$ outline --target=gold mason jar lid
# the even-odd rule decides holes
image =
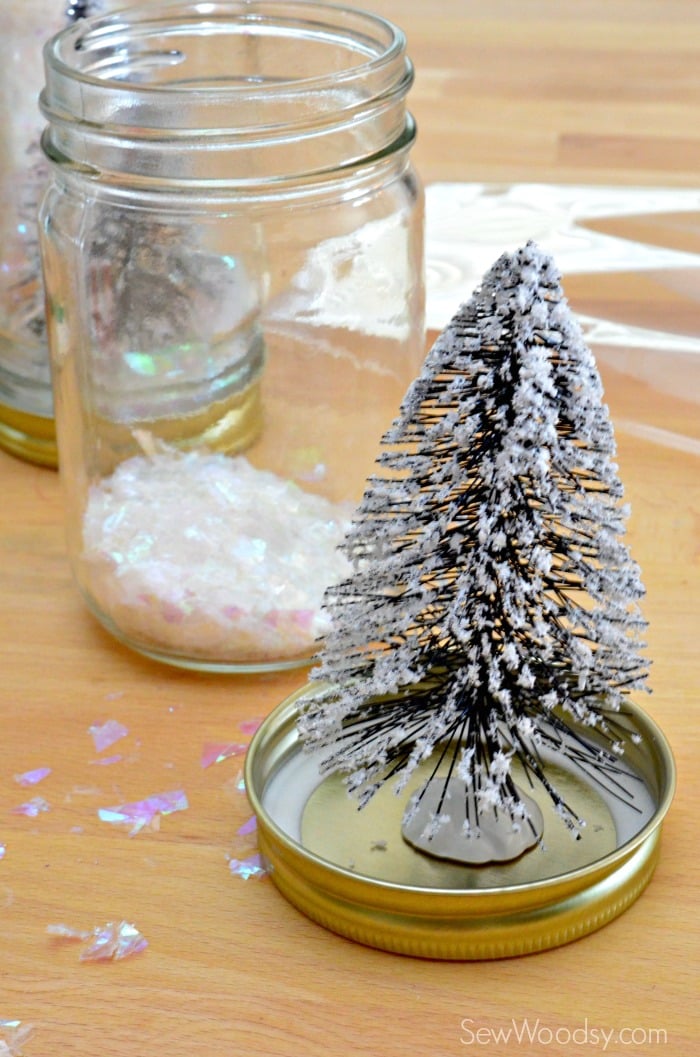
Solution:
[[[0,402],[0,447],[14,455],[33,463],[54,468],[57,466],[57,451],[54,419],[22,411]]]
[[[415,850],[401,837],[400,822],[411,786],[398,798],[388,782],[361,811],[337,775],[320,776],[318,755],[305,751],[295,725],[303,698],[315,691],[312,683],[285,700],[260,726],[247,753],[245,780],[247,793],[258,821],[258,847],[277,889],[298,909],[319,924],[351,940],[396,953],[436,959],[471,960],[516,956],[559,946],[594,931],[622,913],[638,897],[651,878],[659,855],[661,826],[676,787],[673,755],[660,729],[638,707],[630,705],[626,722],[642,737],[638,745],[631,742],[623,758],[637,803],[631,812],[571,770],[559,769],[554,778],[587,821],[582,840],[574,840],[542,793],[537,801],[545,816],[545,835],[540,845],[514,862],[473,866],[433,858]],[[413,785],[419,786],[426,776],[417,774]]]

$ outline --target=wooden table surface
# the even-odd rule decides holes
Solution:
[[[264,715],[305,680],[305,672],[255,677],[216,677],[171,670],[136,657],[109,638],[88,615],[70,579],[64,552],[58,476],[0,453],[0,1018],[35,1026],[22,1051],[28,1057],[193,1057],[397,1057],[484,1053],[698,1053],[698,929],[698,618],[698,377],[692,356],[671,385],[664,357],[649,355],[644,378],[634,371],[634,357],[602,363],[606,394],[617,429],[620,471],[632,509],[629,543],[644,572],[654,695],[642,702],[664,729],[676,754],[679,788],[664,830],[661,861],[650,887],[627,912],[599,932],[555,951],[498,962],[457,964],[415,960],[374,951],[337,937],[308,921],[281,898],[269,880],[231,876],[226,855],[248,854],[238,831],[251,812],[237,785],[240,756],[204,769],[200,757],[204,743],[248,740],[241,725]],[[696,187],[700,163],[699,86],[700,9],[694,0],[375,0],[373,8],[403,24],[418,74],[410,102],[421,129],[414,158],[424,181],[540,181]],[[80,962],[80,944],[50,939],[46,927],[60,922],[83,930],[122,918],[134,923],[150,943],[146,951],[117,962]],[[164,818],[160,829],[133,835],[99,820],[96,809],[175,789],[186,791],[189,808]],[[130,732],[111,750],[98,754],[88,728],[107,719],[120,721]],[[24,790],[13,776],[44,766],[53,769],[40,785]],[[45,798],[51,809],[32,818],[12,811],[35,795]],[[112,751],[124,758],[109,767],[94,762]],[[521,1032],[498,1045],[493,1036],[498,1029]],[[699,243],[697,216],[683,238]]]

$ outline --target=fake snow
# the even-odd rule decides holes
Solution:
[[[344,577],[350,566],[337,548],[349,522],[350,511],[269,472],[255,469],[245,458],[197,452],[183,453],[166,450],[132,457],[90,490],[83,526],[84,587],[106,619],[135,644],[197,659],[220,663],[277,661],[308,655],[329,627],[320,606],[326,586]]]

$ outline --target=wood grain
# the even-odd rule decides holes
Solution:
[[[690,361],[676,362],[671,378],[662,359],[637,360],[614,352],[600,360],[607,397],[617,428],[620,470],[633,509],[629,543],[644,572],[654,694],[645,704],[674,745],[679,788],[664,830],[662,859],[648,891],[622,917],[584,940],[538,956],[481,964],[445,964],[387,955],[342,940],[305,920],[280,897],[269,881],[230,876],[225,856],[242,848],[235,832],[251,812],[235,785],[240,759],[202,769],[199,756],[206,741],[240,740],[240,722],[264,715],[305,679],[303,673],[230,679],[169,670],[133,656],[95,625],[73,586],[65,560],[58,476],[0,453],[0,839],[7,851],[0,863],[0,1017],[35,1024],[25,1057],[192,1057],[396,1057],[518,1052],[552,1055],[603,1051],[602,1043],[575,1047],[565,1034],[583,1026],[617,1033],[606,1054],[697,1053],[698,885],[697,877],[698,731],[698,390]],[[374,0],[372,7],[404,26],[417,73],[410,103],[420,125],[415,160],[424,180],[542,180],[697,187],[700,152],[698,65],[700,10],[695,0],[527,0]],[[150,940],[147,952],[115,964],[80,964],[77,946],[48,938],[46,925],[62,921],[83,929],[120,917],[133,921]],[[99,821],[96,809],[176,788],[187,790],[190,808],[163,819],[161,829],[132,837]],[[129,727],[120,766],[98,766],[88,727],[111,716]],[[526,1020],[560,1039],[470,1045],[464,1028],[507,1029]],[[52,810],[32,819],[12,814],[12,808],[36,793],[47,798]],[[35,790],[20,789],[12,776],[45,764],[53,773]],[[667,1041],[631,1044],[622,1029],[662,1030]]]

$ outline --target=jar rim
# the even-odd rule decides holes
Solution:
[[[405,60],[406,38],[402,30],[390,20],[363,9],[316,0],[149,0],[137,7],[129,7],[110,14],[96,14],[66,27],[47,41],[43,48],[46,76],[45,103],[50,97],[53,74],[98,90],[117,88],[149,96],[191,98],[195,93],[213,101],[218,96],[228,101],[251,100],[272,95],[303,96],[331,81],[335,87],[362,79]],[[128,33],[142,39],[153,33],[173,35],[179,27],[195,29],[210,36],[225,36],[227,32],[268,34],[276,28],[297,36],[322,36],[324,31],[333,31],[336,40],[354,41],[359,61],[344,68],[318,74],[279,78],[274,84],[249,80],[198,80],[195,85],[176,81],[157,82],[145,80],[142,68],[139,81],[111,75],[102,68],[97,72],[88,65],[90,57],[125,45]],[[175,67],[178,63],[177,50],[143,54],[141,63]]]
[[[415,133],[404,102],[414,77],[403,31],[379,15],[321,0],[150,0],[108,15],[95,15],[61,31],[45,45],[45,84],[39,106],[49,125],[41,142],[50,160],[93,173],[127,173],[142,180],[225,182],[245,186],[267,180],[333,172],[401,150]]]

